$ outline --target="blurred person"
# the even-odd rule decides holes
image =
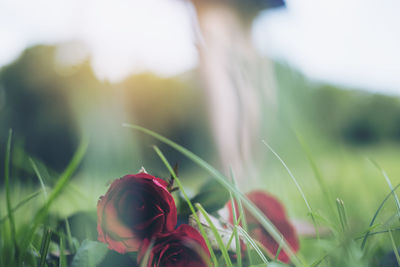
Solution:
[[[242,189],[247,190],[257,185],[257,174],[254,160],[261,158],[258,151],[261,146],[261,132],[263,124],[275,104],[275,95],[274,80],[271,62],[266,58],[261,59],[256,52],[251,39],[251,28],[253,19],[261,10],[272,7],[284,6],[282,0],[269,0],[265,1],[249,0],[191,0],[196,10],[197,19],[194,24],[200,58],[200,68],[207,92],[213,133],[222,166],[227,175],[232,169]]]

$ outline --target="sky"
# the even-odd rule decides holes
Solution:
[[[341,84],[351,87],[361,88],[393,94],[400,94],[400,1],[394,0],[297,0],[287,1],[287,9],[260,16],[254,26],[254,36],[259,50],[276,58],[282,59],[297,67],[305,74],[313,79]]]
[[[55,44],[79,39],[88,49],[81,52],[75,45],[75,50],[61,50],[60,58],[75,60],[90,55],[95,73],[101,79],[118,81],[131,74],[143,71],[151,71],[164,76],[175,75],[194,68],[198,62],[196,49],[193,44],[190,16],[194,12],[184,1],[172,0],[23,0],[0,0],[0,67],[15,60],[25,48],[35,44]],[[287,8],[262,12],[256,19],[253,26],[253,36],[255,44],[260,53],[284,62],[296,68],[313,80],[391,94],[400,94],[400,0],[286,0]]]

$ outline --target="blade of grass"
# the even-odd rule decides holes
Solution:
[[[242,265],[241,250],[240,241],[236,226],[238,226],[237,214],[236,211],[235,202],[233,196],[231,192],[228,193],[230,193],[231,207],[232,205],[233,221],[234,226],[233,228],[233,232],[235,239],[236,246],[237,264],[238,267],[241,267]]]
[[[37,196],[41,193],[41,191],[37,191],[29,195],[25,198],[19,202],[17,202],[19,203],[10,210],[14,213],[21,207]],[[0,224],[7,220],[8,216],[8,213],[7,215],[1,218],[0,220]]]
[[[248,232],[248,226],[242,203],[240,199],[237,195],[235,195],[235,199],[238,206],[240,216],[238,217],[242,217],[243,227],[244,231]],[[236,180],[236,178],[233,172],[232,168],[230,168],[230,172],[232,180],[232,183],[234,187],[237,191],[239,191]],[[251,254],[249,250],[246,250],[249,261],[249,264],[252,265],[254,261],[253,259],[253,255]]]
[[[398,184],[389,192],[379,206],[374,215],[369,225],[369,228],[373,226],[378,215],[381,210],[386,202],[395,190],[397,190],[400,186],[400,184]],[[364,237],[362,242],[361,247],[362,251],[365,248],[366,242],[369,236],[370,231],[367,231]]]
[[[201,213],[204,217],[211,229],[214,235],[219,247],[222,254],[224,258],[226,265],[227,266],[231,267],[233,266],[227,251],[219,233],[217,229],[209,217],[207,213],[201,205],[202,204],[196,203],[195,205],[196,207]]]
[[[348,224],[346,214],[344,207],[344,203],[341,199],[337,198],[336,200],[337,208],[339,216],[339,218],[342,228],[343,232],[346,231]]]
[[[40,253],[40,261],[39,266],[41,267],[45,267],[46,259],[47,256],[50,243],[51,235],[51,231],[50,229],[46,229],[44,232],[42,239]]]
[[[231,234],[229,239],[226,245],[225,246],[226,250],[229,250],[230,248],[230,246],[233,240],[235,235],[234,236],[234,232],[231,233],[233,234]]]
[[[4,233],[3,227],[5,226],[0,223],[0,236],[3,238],[0,238],[0,266],[5,266],[3,252],[4,251],[3,246],[4,246],[3,243],[5,238],[4,237],[3,231]],[[1,215],[1,208],[0,210],[0,217]],[[5,218],[8,218],[8,214],[7,217]]]
[[[211,174],[220,184],[236,195],[241,199],[248,210],[260,223],[276,242],[279,242],[281,235],[274,225],[271,222],[247,197],[233,186],[226,178],[226,177],[213,167],[190,151],[185,148],[166,138],[152,131],[142,127],[136,125],[128,124],[123,124],[123,126],[134,129],[151,136],[164,143],[170,146],[184,155]],[[283,248],[289,256],[294,264],[300,266],[307,265],[302,257],[300,257],[301,254],[296,255],[286,241],[281,244]]]
[[[247,232],[243,230],[240,226],[236,226],[236,227],[238,230],[247,241],[254,249],[257,253],[262,261],[263,261],[265,265],[268,265],[269,262],[258,246],[254,241],[247,233]]]
[[[372,225],[374,226],[369,227],[361,233],[359,237],[357,238],[355,238],[355,240],[364,238],[364,237],[367,232],[371,232],[381,226],[381,224],[379,223],[377,224]]]
[[[5,183],[6,199],[7,213],[10,225],[11,233],[11,237],[14,248],[14,252],[18,255],[18,247],[16,237],[16,232],[15,221],[12,209],[9,180],[10,179],[9,174],[11,150],[12,138],[12,129],[9,129],[8,139],[7,143],[5,159],[4,173]]]
[[[273,254],[267,250],[261,242],[255,239],[253,239],[253,240],[258,247],[263,253],[263,254],[268,256],[270,260],[271,258],[272,260]]]
[[[87,139],[84,139],[79,146],[73,157],[71,161],[65,170],[61,175],[51,193],[46,203],[38,213],[34,221],[39,221],[43,219],[49,208],[56,198],[58,197],[69,181],[69,180],[81,162],[86,152],[88,145]]]
[[[381,225],[387,228],[391,225],[392,225],[394,219],[398,219],[397,220],[399,219],[397,212],[394,214],[392,214],[387,220],[386,218],[385,222]]]
[[[381,230],[383,231],[370,232],[369,234],[370,236],[375,235],[386,233],[390,230]],[[392,233],[394,231],[400,231],[400,228],[395,228],[391,229]],[[356,241],[360,239],[364,238],[364,235],[356,238],[353,239]]]
[[[232,233],[226,245],[225,244],[226,250],[228,250],[229,251],[231,244],[235,236],[235,231],[237,234],[237,229],[234,229],[233,228]],[[240,222],[241,218],[239,217],[237,225],[240,225]],[[223,261],[222,260],[221,257],[223,256],[221,255],[220,259],[219,257],[219,262]]]
[[[70,229],[70,225],[68,220],[66,217],[65,221],[65,225],[67,234],[67,238],[69,249],[71,250],[72,254],[75,254],[77,250],[77,248],[76,248],[72,238],[71,230]]]
[[[393,250],[396,257],[396,258],[398,265],[399,267],[400,265],[400,258],[397,247],[396,246],[393,236],[390,229],[388,231],[391,241]]]
[[[28,263],[30,260],[30,264],[25,265],[28,266],[38,267],[38,263],[37,258],[40,257],[40,251],[32,244],[31,243],[29,248],[31,251],[30,255],[29,253],[30,259],[27,260]]]
[[[282,249],[281,242],[282,244],[282,240],[280,243],[279,241],[279,246],[275,255],[274,260],[275,261],[279,260],[278,259],[278,257]],[[282,239],[283,241],[283,238]]]
[[[304,140],[301,136],[296,130],[295,132],[296,136],[310,164],[313,171],[315,177],[322,191],[326,201],[328,204],[332,212],[335,213],[335,209],[334,208],[332,194],[324,180],[320,171],[315,162],[309,149]]]
[[[146,251],[143,257],[143,258],[140,263],[140,267],[145,267],[149,266],[149,261],[151,252],[154,244],[153,239],[152,241],[149,245],[149,246]]]
[[[368,158],[368,159],[381,173],[385,179],[389,187],[392,192],[396,204],[398,215],[399,215],[398,217],[400,218],[400,204],[399,199],[397,195],[393,190],[393,187],[391,182],[386,172],[376,161],[371,158]]]
[[[312,219],[316,233],[317,239],[319,239],[319,232],[317,224],[315,219],[313,215],[314,213],[307,199],[306,198],[304,193],[297,180],[294,176],[293,174],[286,164],[282,159],[272,148],[265,140],[262,140],[263,144],[270,150],[281,163],[284,167],[295,184],[303,199],[308,209]]]
[[[306,198],[304,193],[297,180],[292,173],[286,164],[282,159],[272,148],[268,143],[263,140],[263,144],[270,150],[281,163],[284,167],[295,184],[303,199],[310,213],[312,213],[312,210],[310,205]]]
[[[43,181],[43,179],[40,173],[36,164],[32,159],[33,158],[29,158],[29,160],[35,173],[38,178],[42,189],[45,197],[45,200],[47,200],[47,193],[45,185]]]
[[[171,166],[163,154],[159,149],[157,146],[153,146],[153,148],[164,164],[167,168],[170,173],[173,177],[180,190],[194,217],[199,228],[200,232],[204,238],[205,241],[210,253],[212,261],[214,264],[214,266],[218,266],[218,262],[209,240],[205,231],[195,210],[181,183],[179,178],[176,175],[176,174]]]
[[[329,254],[327,253],[325,254],[313,263],[309,266],[311,267],[316,267],[320,264],[327,258]]]
[[[336,223],[329,220],[317,212],[314,211],[313,214],[313,216],[317,219],[322,223],[325,224],[325,225],[333,230],[336,226]],[[336,210],[335,213],[336,215]]]
[[[28,232],[25,236],[25,239],[23,243],[23,253],[25,253],[23,256],[25,256],[27,249],[38,226],[44,219],[48,212],[51,205],[57,197],[58,197],[69,181],[69,180],[79,165],[82,160],[88,146],[88,141],[85,137],[80,144],[69,164],[65,170],[61,175],[48,198],[46,202],[39,210],[36,214],[33,220],[32,226]],[[22,261],[24,257],[21,257]]]
[[[59,246],[60,250],[59,255],[59,267],[67,267],[67,261],[65,253],[64,238],[64,234],[61,234],[59,238]]]

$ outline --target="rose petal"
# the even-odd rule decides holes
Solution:
[[[110,186],[106,194],[99,199],[97,207],[98,223],[97,227],[98,233],[98,240],[108,244],[109,248],[121,253],[133,251],[137,251],[145,238],[150,238],[156,234],[173,230],[177,222],[177,212],[175,203],[173,197],[167,189],[167,183],[161,179],[155,177],[145,173],[140,173],[135,175],[127,175],[114,181]]]
[[[274,197],[262,191],[253,191],[246,195],[263,213],[274,225],[277,228],[293,251],[296,252],[299,250],[299,241],[295,229],[291,224],[286,215],[286,212],[283,205]],[[249,233],[253,238],[258,240],[274,257],[280,245],[277,243],[254,217],[254,216],[245,209],[246,220],[249,225]],[[283,249],[277,259],[285,263],[289,263],[290,259]],[[231,202],[229,201],[226,205],[229,212],[229,221],[233,224],[233,215]],[[237,203],[235,203],[236,211],[237,209]]]
[[[203,259],[203,255],[209,258],[210,257],[210,253],[202,236],[196,229],[188,225],[182,225],[174,231],[167,233],[161,233],[153,237],[153,241],[152,242],[147,239],[144,241],[142,246],[139,251],[138,258],[138,264],[140,264],[151,245],[152,244],[149,260],[147,264],[148,267],[153,266],[186,266],[195,267],[197,266],[202,267],[207,266],[207,262]]]

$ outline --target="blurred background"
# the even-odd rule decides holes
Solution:
[[[22,187],[14,196],[16,200],[25,194],[24,188],[37,187],[38,182],[28,158],[37,161],[47,186],[54,184],[56,174],[61,172],[69,162],[83,135],[90,136],[89,149],[84,161],[67,192],[58,200],[65,207],[54,212],[66,217],[77,211],[94,210],[98,196],[105,192],[107,182],[129,173],[136,173],[142,165],[150,172],[165,178],[169,174],[150,146],[158,144],[171,163],[177,163],[189,191],[207,180],[208,176],[186,158],[154,140],[122,127],[123,122],[138,124],[164,135],[192,151],[216,167],[221,167],[212,128],[210,109],[199,59],[199,37],[194,4],[188,1],[168,0],[67,1],[57,0],[22,1],[1,0],[0,7],[0,161],[4,163],[4,153],[9,127],[14,131],[12,159],[12,183]],[[252,186],[263,188],[278,196],[286,205],[291,216],[306,217],[306,209],[294,185],[278,161],[260,141],[265,140],[278,152],[295,174],[316,209],[324,205],[318,201],[323,195],[316,182],[305,152],[299,142],[300,135],[333,192],[347,203],[362,200],[362,205],[348,205],[358,225],[364,225],[373,214],[376,204],[388,191],[387,184],[368,158],[375,160],[386,170],[394,185],[400,182],[400,54],[400,16],[400,2],[393,0],[309,1],[288,0],[284,3],[271,1],[271,8],[261,7],[251,3],[249,8],[257,8],[247,20],[251,41],[260,60],[272,61],[274,86],[274,109],[264,105],[260,137],[253,141],[260,146],[263,155],[255,164],[262,182]],[[0,175],[3,184],[3,171]]]

